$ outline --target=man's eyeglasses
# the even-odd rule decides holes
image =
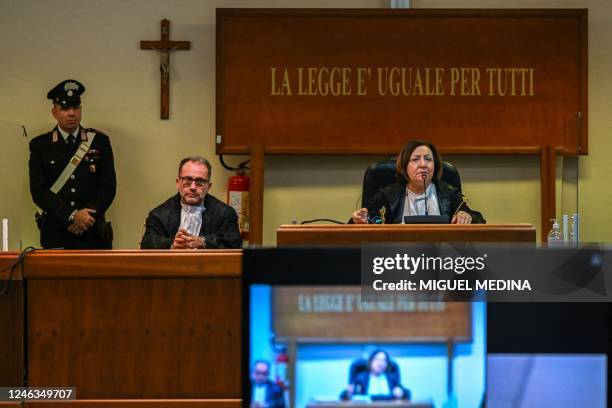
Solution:
[[[188,176],[184,177],[179,177],[182,183],[183,187],[189,187],[194,183],[197,188],[202,188],[208,184],[209,180],[202,178],[198,178],[194,179]]]

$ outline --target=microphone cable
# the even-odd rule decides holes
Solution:
[[[250,163],[250,160],[246,160],[238,164],[238,167],[232,167],[227,164],[224,160],[223,155],[218,155],[219,159],[220,162],[225,169],[231,171],[239,171],[250,170],[250,166],[248,166],[248,163]]]
[[[4,272],[10,270],[6,283],[2,289],[0,289],[0,296],[4,295],[7,292],[14,273],[17,267],[17,266],[21,266],[23,270],[23,262],[26,257],[31,253],[37,250],[37,248],[31,246],[24,249],[13,263],[13,264],[1,270],[0,272]]]
[[[328,222],[338,224],[344,224],[346,223],[335,220],[326,218],[318,218],[320,219],[305,220],[300,222],[300,225],[308,224],[316,222]]]

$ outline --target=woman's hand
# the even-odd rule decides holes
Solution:
[[[404,392],[402,388],[398,386],[395,386],[392,391],[393,397],[397,399],[401,399],[404,398]]]
[[[451,224],[471,224],[472,220],[472,218],[470,214],[464,211],[458,211],[453,217],[451,221]]]
[[[352,219],[355,224],[368,224],[367,217],[368,212],[367,208],[361,208],[353,213],[352,215]]]

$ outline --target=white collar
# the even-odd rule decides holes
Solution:
[[[409,196],[416,199],[423,198],[425,198],[424,197],[426,193],[428,197],[431,196],[435,187],[433,183],[430,183],[427,187],[426,192],[419,194],[416,193],[412,191],[408,188],[408,185],[406,185],[406,196]]]
[[[205,211],[205,208],[203,202],[199,205],[193,206],[181,202],[181,206],[182,210],[188,213],[196,213]]]
[[[62,136],[66,142],[70,134],[62,129],[58,124],[57,127],[57,128],[59,132]],[[71,134],[76,137],[74,138],[78,141],[79,139],[79,135],[80,127],[77,127],[75,131],[72,133]]]

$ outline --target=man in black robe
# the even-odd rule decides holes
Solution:
[[[150,212],[146,221],[146,230],[141,243],[141,249],[206,249],[241,248],[242,242],[238,225],[238,218],[234,209],[207,193],[211,187],[211,165],[204,157],[195,156],[185,158],[180,162],[176,184],[178,193]]]

